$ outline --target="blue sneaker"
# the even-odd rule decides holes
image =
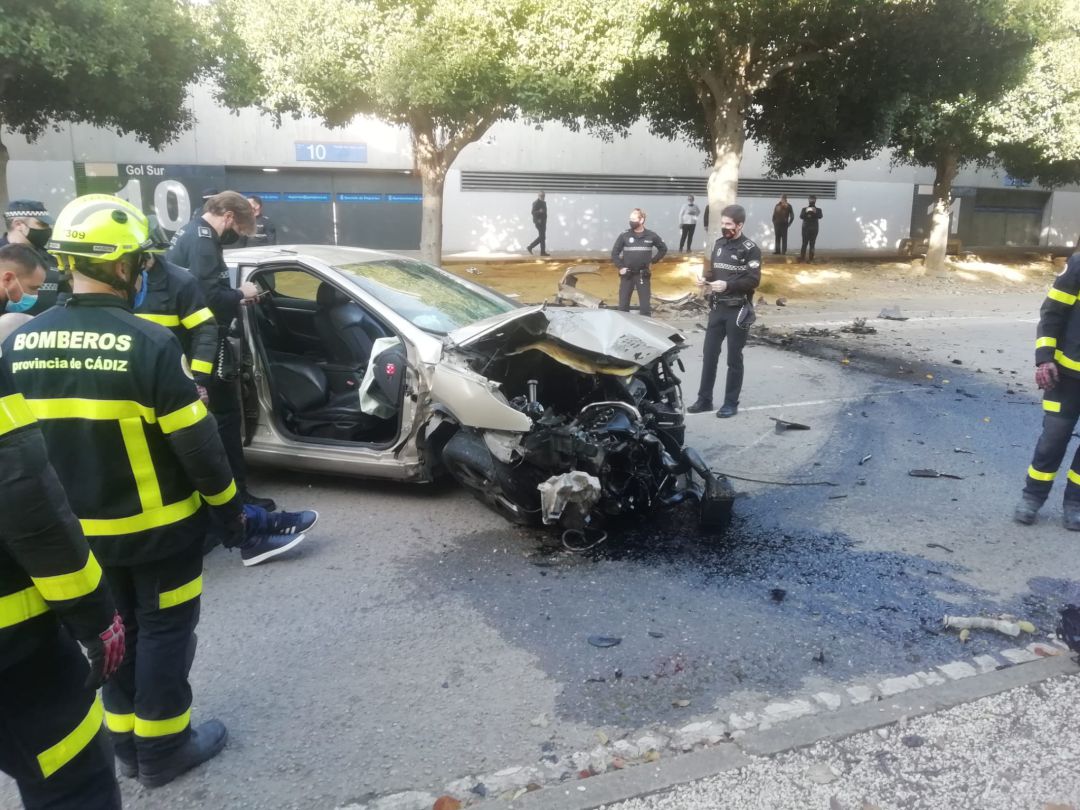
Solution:
[[[318,513],[311,510],[299,512],[269,512],[257,506],[244,505],[248,540],[241,548],[242,561],[245,566],[257,565],[292,549],[305,539],[306,533],[318,521]]]

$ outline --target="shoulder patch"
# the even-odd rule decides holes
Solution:
[[[212,228],[205,226],[198,226],[198,236],[205,238],[212,238]]]
[[[748,240],[744,242],[744,246],[747,248],[751,248],[755,246],[755,242]]]

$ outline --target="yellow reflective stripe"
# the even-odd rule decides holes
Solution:
[[[1028,471],[1028,476],[1034,480],[1047,482],[1055,480],[1056,472],[1042,472],[1031,466]]]
[[[1070,469],[1067,474],[1068,480],[1074,484],[1080,485],[1080,474]]]
[[[113,536],[129,534],[161,527],[175,523],[194,515],[201,506],[201,498],[197,492],[184,500],[128,517],[112,519],[79,519],[83,532],[88,536]]]
[[[198,597],[202,593],[203,587],[203,576],[199,575],[197,578],[172,590],[163,592],[159,594],[159,609],[165,609],[177,606]]]
[[[1057,339],[1053,337],[1039,337],[1036,342],[1036,348],[1043,348],[1045,347],[1056,348],[1057,344]]]
[[[32,424],[35,420],[34,416],[21,394],[12,394],[0,398],[0,436],[19,428]]]
[[[161,416],[158,420],[161,430],[165,433],[172,433],[178,430],[189,427],[197,423],[207,416],[207,410],[201,400],[196,400],[190,404],[168,414]]]
[[[1054,356],[1055,361],[1066,368],[1076,371],[1080,371],[1080,362],[1069,359],[1060,349],[1055,351]]]
[[[1048,400],[1043,399],[1043,405],[1044,411],[1057,413],[1061,411],[1061,402]]]
[[[134,730],[135,720],[135,716],[133,713],[125,714],[117,714],[105,711],[105,722],[106,726],[110,731],[118,733],[129,733]]]
[[[49,608],[40,592],[34,587],[30,587],[15,593],[0,597],[0,629],[7,628],[47,612]]]
[[[212,311],[207,306],[192,313],[180,320],[180,323],[185,329],[190,330],[213,317]]]
[[[192,371],[197,373],[208,374],[212,373],[213,369],[213,364],[207,361],[196,359],[191,361],[190,366]]]
[[[1077,296],[1065,292],[1055,287],[1051,287],[1046,295],[1052,299],[1061,303],[1071,306],[1075,304],[1077,300]]]
[[[31,399],[26,401],[35,418],[46,420],[56,419],[117,420],[138,417],[149,423],[156,422],[156,417],[153,409],[130,400],[102,400],[78,398],[58,398],[54,399]]]
[[[134,313],[139,317],[143,319],[160,325],[166,327],[175,327],[181,324],[180,318],[176,315],[167,315],[144,313]]]
[[[229,485],[222,492],[212,495],[202,495],[203,499],[209,504],[213,506],[220,506],[229,502],[237,494],[237,489],[235,481],[231,481]]]
[[[90,553],[86,563],[80,570],[71,573],[46,577],[31,577],[34,585],[44,598],[49,601],[60,601],[82,597],[93,592],[99,585],[102,575],[102,570],[94,555]]]
[[[48,778],[80,753],[94,738],[101,729],[104,711],[100,696],[96,696],[87,715],[74,730],[53,746],[37,756],[38,763],[44,777]]]
[[[138,418],[128,418],[119,421],[122,436],[129,463],[134,477],[143,512],[163,507],[163,501],[157,475],[146,438],[142,420]]]
[[[190,723],[190,708],[178,717],[159,720],[148,720],[135,716],[134,733],[140,737],[160,737],[178,733],[187,728]]]

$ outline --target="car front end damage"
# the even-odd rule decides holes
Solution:
[[[454,477],[488,505],[517,524],[558,526],[577,545],[596,539],[621,519],[645,515],[686,502],[699,503],[702,526],[717,531],[728,525],[734,493],[726,479],[711,472],[698,453],[685,445],[685,426],[679,379],[674,372],[683,337],[659,321],[609,310],[551,309],[533,308],[487,328],[471,329],[468,335],[452,335],[432,388],[433,403],[440,407],[443,393],[460,428],[442,450],[442,463]]]

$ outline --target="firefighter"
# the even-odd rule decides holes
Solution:
[[[1046,500],[1065,454],[1080,413],[1080,312],[1077,308],[1077,297],[1080,292],[1080,253],[1069,258],[1064,271],[1055,279],[1040,310],[1035,353],[1035,382],[1043,392],[1043,426],[1027,476],[1021,500],[1015,510],[1014,519],[1021,524],[1034,524],[1038,510]],[[1065,529],[1080,531],[1080,449],[1071,462],[1065,486],[1063,508]]]
[[[223,256],[223,245],[235,244],[240,237],[254,234],[256,225],[254,213],[248,200],[236,192],[226,191],[207,198],[201,215],[176,232],[165,256],[166,261],[188,270],[197,280],[219,328],[219,361],[217,371],[210,379],[207,388],[210,410],[216,418],[220,434],[243,501],[270,510],[275,508],[274,500],[253,495],[247,489],[246,464],[243,455],[242,414],[237,379],[220,362],[227,350],[226,338],[234,321],[239,315],[241,302],[254,300],[259,290],[252,282],[245,282],[236,290],[230,285],[229,272]]]
[[[108,195],[88,195],[75,200],[61,212],[49,249],[74,276],[74,295],[12,334],[3,344],[0,367],[40,422],[51,461],[104,573],[126,628],[130,652],[104,690],[105,721],[112,735],[122,775],[136,776],[145,787],[158,787],[221,752],[227,733],[221,721],[211,720],[194,729],[190,723],[192,694],[188,680],[202,588],[202,545],[207,525],[207,506],[216,511],[228,534],[226,546],[259,547],[262,533],[302,537],[306,524],[290,516],[243,509],[215,425],[198,396],[188,363],[176,338],[165,329],[131,313],[146,249],[152,246],[145,217],[129,203]]]
[[[632,293],[636,288],[640,315],[651,315],[651,265],[661,260],[667,253],[666,245],[658,234],[645,228],[646,214],[641,208],[634,208],[629,215],[629,229],[618,236],[611,252],[612,261],[619,270],[620,280],[618,310],[629,312]]]
[[[753,318],[752,297],[761,280],[761,251],[757,244],[743,236],[746,213],[741,205],[729,205],[722,210],[720,219],[721,237],[715,242],[711,256],[707,258],[699,284],[708,300],[710,309],[703,350],[704,355],[702,376],[696,401],[686,408],[690,414],[711,410],[717,367],[723,344],[726,338],[728,354],[724,403],[716,415],[720,418],[730,418],[737,414],[744,373],[743,352]]]
[[[114,607],[99,563],[89,548],[47,456],[45,444],[29,406],[0,373],[0,770],[15,778],[25,807],[79,810],[110,810],[121,807],[111,748],[102,727],[103,707],[95,691],[121,664],[125,648],[124,627]],[[89,668],[75,639],[85,646],[92,662]]]

